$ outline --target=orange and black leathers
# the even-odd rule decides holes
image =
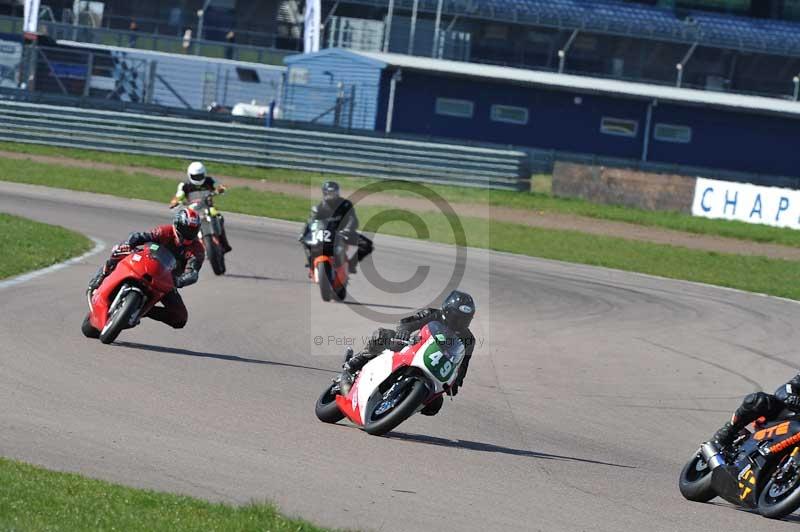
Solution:
[[[800,373],[776,390],[775,394],[768,394],[764,392],[756,392],[745,396],[742,403],[734,413],[730,421],[715,433],[712,439],[724,446],[729,445],[737,435],[744,427],[762,417],[768,420],[773,419],[786,409],[800,412]]]

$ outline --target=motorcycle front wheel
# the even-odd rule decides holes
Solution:
[[[789,515],[800,507],[800,468],[788,454],[783,459],[770,475],[759,496],[758,503],[758,512],[766,518],[779,519]]]
[[[206,255],[214,273],[217,275],[223,275],[226,271],[224,255],[219,245],[213,239],[212,235],[207,235],[202,238],[206,252]]]
[[[142,296],[139,292],[131,291],[124,296],[115,309],[111,309],[112,314],[108,322],[100,334],[100,341],[104,344],[110,344],[115,340],[122,330],[126,328],[130,323],[131,316],[141,307]]]
[[[711,470],[707,465],[704,459],[698,453],[685,465],[681,471],[679,479],[679,489],[682,495],[688,500],[698,502],[708,502],[717,496],[712,486],[712,479]]]
[[[320,290],[321,298],[327,302],[333,298],[334,292],[331,284],[332,274],[332,268],[330,262],[321,262],[316,265],[316,274]]]
[[[364,430],[371,435],[383,435],[391,431],[412,415],[423,403],[429,393],[427,386],[423,381],[414,378],[408,389],[404,390],[405,396],[390,398],[384,397],[384,401],[378,402],[367,414],[364,425]],[[388,410],[382,411],[386,406],[387,400],[396,401]]]

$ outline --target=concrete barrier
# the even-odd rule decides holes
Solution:
[[[619,205],[649,210],[676,211],[691,214],[695,190],[696,178],[682,175],[653,173],[636,170],[565,162],[555,162],[552,186],[554,196],[585,199],[592,202]]]

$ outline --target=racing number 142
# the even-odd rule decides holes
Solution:
[[[331,242],[331,231],[327,230],[318,230],[313,233],[313,241],[320,243],[327,243]]]

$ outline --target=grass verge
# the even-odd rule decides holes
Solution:
[[[561,230],[547,230],[477,218],[464,217],[460,219],[470,246],[651,274],[665,277],[702,282],[796,299],[800,299],[800,268],[797,262],[708,252]],[[164,202],[173,195],[174,187],[170,181],[144,174],[128,175],[102,170],[90,170],[25,161],[0,159],[0,176],[5,180],[35,184]],[[237,188],[220,198],[218,205],[223,210],[297,221],[305,220],[311,203],[308,199],[274,193]],[[378,229],[382,233],[412,237],[416,235],[410,224],[416,216],[420,218],[429,232],[429,240],[452,244],[456,238],[443,214],[394,211],[401,219],[376,228],[374,224],[377,215],[393,208],[370,206],[358,210],[366,231]],[[165,219],[168,213],[165,204]]]
[[[92,248],[92,241],[79,234],[60,227],[37,222],[6,214],[0,213],[0,247],[3,251],[0,255],[0,279],[17,275],[32,270],[43,268],[81,254]]]
[[[81,532],[90,530],[163,531],[176,532],[193,530],[234,531],[313,532],[326,530],[302,521],[282,517],[273,506],[265,504],[251,504],[239,507],[204,501],[189,497],[130,488],[73,474],[51,471],[19,462],[0,458],[0,530],[52,530]]]
[[[544,175],[532,176],[532,192],[493,191],[451,186],[430,186],[449,202],[458,203],[473,203],[510,208],[526,211],[543,211],[658,227],[697,234],[705,234],[758,242],[800,247],[800,231],[777,228],[740,222],[699,218],[676,212],[656,212],[619,206],[595,204],[584,200],[557,198],[550,196],[551,177]],[[0,143],[0,150],[12,151],[37,155],[60,156],[84,160],[135,167],[175,170],[177,175],[189,162],[185,160],[165,157],[123,154],[18,143]],[[210,165],[213,174],[262,180],[300,184],[316,187],[325,180],[335,178],[349,190],[376,181],[373,179],[280,169],[270,169],[239,165],[214,163]]]

